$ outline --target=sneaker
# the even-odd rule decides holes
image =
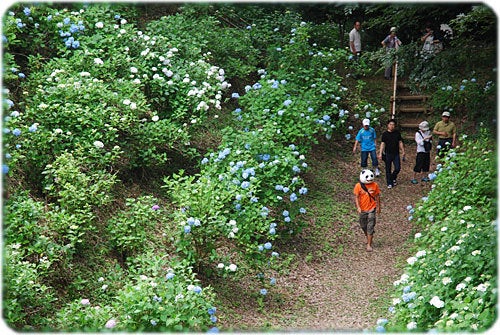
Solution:
[[[412,179],[411,182],[413,184],[418,184],[418,181],[416,179]]]
[[[423,182],[428,182],[431,180],[429,178],[425,177],[420,180]]]
[[[366,250],[368,252],[372,252],[373,250],[373,248],[369,245],[367,245]]]
[[[380,171],[377,167],[375,171],[375,175],[376,177],[380,176]]]
[[[391,185],[388,185],[387,188],[390,189],[394,186]]]
[[[393,180],[393,186],[396,186],[397,185],[397,181],[395,180]]]

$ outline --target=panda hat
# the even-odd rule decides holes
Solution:
[[[372,171],[368,169],[363,169],[360,174],[359,179],[361,183],[368,184],[374,182],[374,176],[375,178],[373,171]]]

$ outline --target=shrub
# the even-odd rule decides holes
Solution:
[[[129,259],[130,272],[127,278],[122,279],[121,287],[116,289],[116,297],[110,301],[105,300],[82,298],[70,303],[59,311],[53,328],[65,331],[144,331],[153,332],[192,331],[204,331],[217,322],[216,311],[214,304],[214,296],[211,287],[202,287],[190,268],[183,262],[170,262],[164,257],[148,252],[140,256]]]
[[[44,276],[52,262],[46,257],[41,257],[35,262],[30,262],[25,260],[26,255],[25,248],[19,243],[4,245],[4,252],[5,254],[3,268],[3,316],[7,324],[14,330],[33,330],[42,327],[48,323],[48,319],[54,312],[55,308],[54,304],[57,300],[57,295],[54,289],[44,284]]]
[[[109,219],[106,225],[109,233],[109,238],[114,248],[115,248],[125,256],[137,253],[147,248],[147,240],[149,235],[157,223],[161,216],[162,211],[158,204],[158,200],[150,196],[142,196],[136,199],[132,198],[126,199],[125,208],[117,213]]]
[[[408,264],[403,275],[395,282],[393,305],[389,310],[393,313],[384,327],[391,331],[403,331],[410,330],[427,331],[433,329],[440,331],[483,331],[491,327],[496,318],[495,309],[497,298],[496,280],[497,276],[496,253],[497,248],[495,153],[492,149],[488,133],[484,132],[480,139],[467,141],[455,151],[449,152],[443,165],[438,166],[437,176],[430,174],[434,181],[433,188],[429,195],[413,206],[408,207],[411,217],[422,230],[415,235],[415,255],[407,259]],[[442,194],[451,194],[445,198]]]

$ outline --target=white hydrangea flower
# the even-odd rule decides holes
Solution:
[[[438,296],[435,296],[428,302],[432,305],[437,308],[441,308],[444,307],[445,302],[441,300]]]
[[[93,144],[95,147],[100,149],[104,147],[104,146],[103,142],[96,140]]]

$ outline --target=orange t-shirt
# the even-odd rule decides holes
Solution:
[[[367,192],[363,190],[359,181],[355,186],[353,192],[356,197],[358,197],[361,210],[365,212],[375,209],[377,205],[376,201],[371,198]],[[370,193],[375,199],[380,193],[380,189],[376,181],[365,185]]]

